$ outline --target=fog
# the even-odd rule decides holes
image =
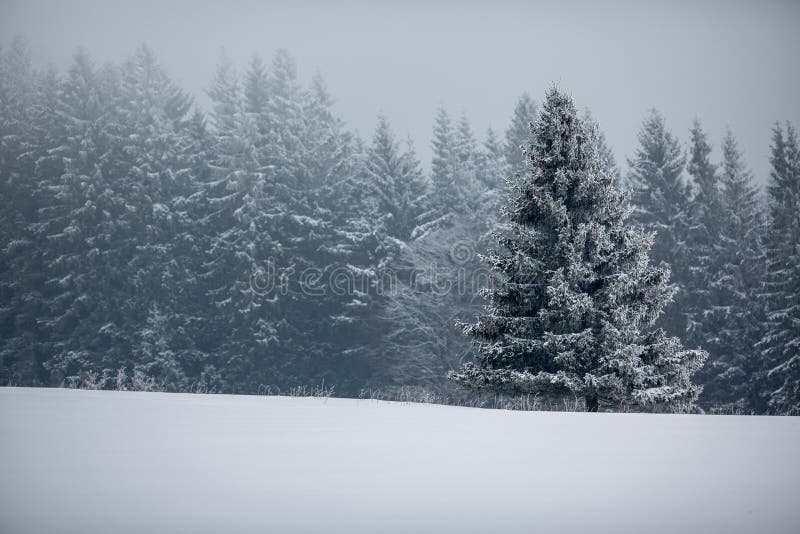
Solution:
[[[776,120],[800,120],[800,72],[795,63],[800,54],[800,2],[620,2],[597,5],[593,2],[436,2],[241,2],[139,2],[4,0],[0,3],[0,33],[4,47],[16,33],[28,37],[36,63],[64,66],[81,45],[99,62],[121,60],[143,41],[149,44],[176,79],[205,105],[205,91],[222,51],[242,66],[256,52],[268,60],[277,48],[286,48],[295,57],[302,80],[320,71],[336,101],[336,111],[362,136],[369,137],[380,111],[387,115],[401,136],[411,136],[425,165],[430,161],[430,136],[435,108],[441,104],[454,113],[466,112],[478,133],[488,126],[505,130],[516,98],[525,90],[538,100],[552,83],[571,93],[578,105],[592,109],[622,165],[635,148],[637,131],[647,108],[656,107],[664,113],[669,127],[685,142],[692,119],[699,116],[717,147],[727,125],[735,132],[759,181],[767,177],[770,129]]]

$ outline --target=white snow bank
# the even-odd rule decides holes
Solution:
[[[360,533],[497,533],[501,532],[730,533],[800,533],[800,418],[510,412],[439,406],[336,399],[169,394],[0,388],[0,533]]]

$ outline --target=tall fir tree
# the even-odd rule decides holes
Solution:
[[[434,218],[447,216],[448,202],[450,198],[450,193],[454,190],[457,156],[454,145],[454,133],[450,114],[441,106],[437,111],[434,121],[432,146],[433,152],[431,164],[431,209],[434,213]],[[458,199],[453,209],[460,209],[460,199]]]
[[[120,138],[118,115],[119,87],[116,72],[109,67],[98,69],[84,52],[79,51],[59,87],[53,113],[55,127],[51,131],[49,157],[40,159],[37,172],[41,186],[38,192],[40,208],[37,232],[44,244],[43,265],[46,281],[42,293],[47,305],[39,319],[48,332],[40,341],[48,354],[47,368],[50,382],[57,384],[77,379],[87,371],[100,372],[104,369],[115,367],[118,357],[127,357],[128,349],[120,353],[122,334],[113,326],[123,323],[112,318],[123,311],[113,297],[126,282],[127,273],[112,259],[117,246],[115,230],[124,211],[138,208],[120,196],[115,189],[118,169],[115,145]]]
[[[417,225],[427,184],[421,171],[418,161],[412,150],[402,151],[397,141],[387,118],[380,114],[371,144],[367,150],[366,169],[371,178],[370,188],[377,199],[379,212],[383,214],[387,235],[402,241],[408,241]]]
[[[767,316],[766,331],[759,345],[766,363],[768,398],[769,407],[777,413],[800,414],[800,147],[794,126],[787,122],[785,128],[778,124],[773,131],[770,162],[772,167],[768,188],[769,216],[766,243],[767,271],[764,292]]]
[[[41,244],[32,225],[37,221],[37,183],[35,171],[36,162],[48,147],[44,145],[45,139],[39,135],[44,124],[34,110],[40,103],[48,86],[33,69],[29,46],[23,38],[17,37],[12,42],[8,50],[0,50],[0,384],[30,384],[33,376],[37,384],[42,377],[42,351],[36,349],[41,335],[37,318],[41,301]]]
[[[613,185],[613,178],[602,165],[590,136],[576,114],[571,98],[554,88],[548,92],[531,138],[531,172],[517,180],[504,212],[511,222],[511,232],[497,237],[502,249],[488,256],[487,262],[497,278],[497,286],[485,291],[488,307],[477,323],[463,325],[464,332],[474,340],[478,353],[476,361],[449,375],[458,384],[469,389],[583,398],[588,411],[596,411],[602,406],[638,406],[653,410],[688,411],[701,390],[689,380],[706,358],[702,350],[683,350],[679,339],[669,337],[661,330],[648,331],[670,296],[667,270],[649,265],[648,254],[653,235],[625,223],[628,210],[624,196]]]
[[[685,291],[685,307],[683,311],[686,317],[687,331],[687,339],[700,343],[709,351],[709,362],[713,361],[719,353],[719,332],[721,325],[713,321],[711,312],[715,307],[723,305],[719,298],[719,293],[713,290],[712,286],[720,270],[719,260],[721,255],[719,235],[723,219],[719,182],[716,165],[711,163],[710,156],[712,148],[700,123],[696,118],[690,131],[691,138],[687,170],[693,182],[695,193],[689,205],[687,244],[688,255],[687,260],[688,270]]]
[[[479,207],[488,219],[496,219],[498,214],[501,203],[507,191],[507,182],[510,177],[510,170],[504,154],[502,145],[496,133],[492,128],[488,128],[478,159],[478,181],[483,192]]]
[[[702,317],[704,337],[715,349],[705,366],[698,375],[704,386],[702,405],[712,407],[763,412],[765,407],[758,391],[761,357],[752,349],[759,341],[764,320],[762,307],[758,305],[758,295],[764,275],[764,220],[760,194],[733,134],[729,130],[722,142],[722,163],[719,170],[721,219],[716,236],[717,243],[714,249],[714,271],[709,275],[707,292],[711,295],[709,306]]]
[[[272,356],[277,353],[279,315],[276,311],[278,298],[276,294],[264,295],[261,287],[253,288],[254,280],[266,269],[281,266],[284,257],[281,241],[276,229],[281,227],[286,211],[286,200],[275,192],[279,171],[280,147],[271,145],[277,137],[271,126],[274,102],[265,95],[255,96],[252,90],[255,84],[250,83],[249,100],[245,97],[236,70],[230,61],[223,57],[208,92],[212,102],[211,135],[212,158],[210,163],[211,179],[204,185],[208,211],[203,220],[205,239],[205,262],[201,277],[208,299],[207,315],[209,324],[202,343],[218,355],[217,369],[223,370],[224,380],[229,386],[235,383],[241,391],[255,391],[261,383],[270,384],[263,376],[278,376],[281,363]],[[249,80],[265,77],[258,62],[252,62],[247,75]],[[273,83],[268,79],[259,81],[258,87]]]
[[[537,112],[537,106],[535,102],[527,93],[523,93],[518,99],[512,114],[511,122],[505,133],[505,156],[512,174],[524,174],[527,170],[527,160],[524,150],[529,145],[532,133],[531,124],[536,120]]]
[[[503,151],[503,146],[495,130],[491,128],[487,128],[480,156],[479,175],[479,180],[487,190],[495,190],[504,188],[510,172]]]
[[[184,334],[196,315],[196,311],[182,306],[190,303],[180,297],[185,283],[192,278],[192,258],[182,254],[187,227],[180,208],[184,198],[195,190],[193,142],[189,139],[192,98],[176,85],[147,46],[140,46],[124,65],[120,88],[121,96],[117,109],[120,126],[118,162],[119,175],[115,187],[116,193],[137,208],[125,212],[117,221],[115,261],[120,262],[119,271],[126,273],[126,279],[117,286],[121,293],[118,308],[126,311],[115,327],[126,332],[132,360],[118,360],[117,365],[128,363],[128,369],[147,375],[169,390],[181,390],[188,386],[190,371],[183,368],[183,363],[190,364],[197,355],[192,338]],[[164,337],[151,342],[147,339],[157,334]]]
[[[676,293],[672,304],[668,305],[658,323],[671,335],[683,336],[686,332],[686,319],[683,311],[687,300],[686,290],[689,274],[687,241],[689,232],[691,189],[683,176],[685,160],[678,140],[667,130],[664,119],[656,110],[652,110],[645,119],[639,134],[639,145],[633,158],[629,160],[628,184],[631,189],[632,219],[649,231],[657,233],[650,256],[654,264],[669,267],[671,274],[672,286]]]
[[[596,120],[587,108],[582,115],[583,122],[597,149],[598,156],[602,164],[613,177],[614,185],[620,189],[624,187],[620,170],[613,152],[607,141],[604,133]]]

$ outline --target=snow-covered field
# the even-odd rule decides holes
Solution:
[[[515,412],[339,399],[172,394],[0,388],[0,531],[4,533],[404,533],[566,533],[800,533],[800,418]]]

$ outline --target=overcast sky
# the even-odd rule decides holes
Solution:
[[[123,59],[141,42],[148,43],[175,78],[206,103],[204,94],[222,49],[243,66],[255,52],[269,59],[277,48],[287,48],[296,59],[301,78],[307,81],[317,70],[324,76],[340,116],[366,139],[370,136],[378,113],[384,111],[401,137],[411,136],[427,167],[433,115],[441,102],[454,114],[466,112],[481,137],[487,125],[504,130],[517,97],[526,90],[538,101],[552,82],[572,94],[579,108],[589,107],[605,132],[621,164],[635,149],[637,131],[646,110],[654,106],[664,113],[669,127],[686,143],[692,118],[701,118],[717,146],[727,124],[738,136],[752,168],[762,181],[768,173],[769,132],[775,120],[800,120],[800,1],[647,2],[518,2],[497,0],[482,2],[427,2],[407,0],[388,2],[253,2],[79,1],[0,0],[0,41],[6,47],[15,33],[28,37],[37,63],[65,66],[78,46],[83,46],[98,62]]]

